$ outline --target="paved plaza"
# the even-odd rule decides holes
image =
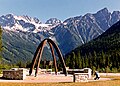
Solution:
[[[41,74],[36,77],[32,76],[25,76],[27,77],[23,80],[12,80],[2,79],[1,77],[0,82],[17,82],[30,83],[36,83],[49,82],[73,82],[73,75],[70,75],[66,76],[62,74],[58,75],[45,74]],[[93,79],[89,79],[88,82],[94,81],[98,81],[111,80],[110,78],[100,78],[99,80],[95,80],[92,78]]]

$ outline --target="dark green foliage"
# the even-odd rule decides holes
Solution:
[[[20,68],[25,68],[26,67],[26,63],[25,63],[21,61],[17,61],[19,62],[15,65],[18,66]]]
[[[20,61],[24,63],[25,62],[30,60],[31,62],[32,60],[32,59],[34,56],[34,54],[38,46],[41,41],[41,37],[42,38],[40,34],[27,33],[21,32],[15,32],[4,30],[3,31],[2,39],[3,41],[3,53],[2,53],[4,60],[5,61],[12,64],[17,63]],[[48,48],[45,47],[44,51],[47,51],[42,53],[44,54],[42,54],[44,58],[48,59],[52,58],[50,57],[51,55],[49,54],[51,54],[48,49]]]
[[[79,66],[81,62],[82,64],[82,68],[85,67],[89,67],[93,69],[94,70],[98,70],[102,72],[120,72],[120,44],[120,21],[118,22],[110,28],[104,33],[97,38],[79,47],[72,51],[73,52],[66,55],[66,60],[70,58],[73,58],[72,55],[72,53],[75,53],[74,59],[75,57],[76,59],[80,59],[79,64]],[[75,68],[80,68],[76,66],[75,66]],[[80,56],[77,55],[80,54]],[[76,62],[76,60],[73,61]]]
[[[0,63],[2,59],[2,29],[0,25]]]
[[[13,67],[17,67],[17,66],[9,64],[7,64],[3,61],[2,54],[3,50],[2,39],[2,28],[0,26],[0,73],[2,73],[2,70],[7,69],[9,69]]]

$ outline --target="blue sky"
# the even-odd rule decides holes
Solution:
[[[50,18],[55,18],[53,17],[60,19],[60,20],[64,20],[70,17],[78,16],[79,15],[83,15],[89,12],[90,13],[94,13],[103,8],[107,7],[109,11],[113,12],[111,11],[116,10],[120,10],[120,0],[0,0],[0,15],[6,15],[4,14],[12,13],[16,15],[27,15],[32,17],[36,17],[40,19],[40,20],[45,22],[46,20]]]

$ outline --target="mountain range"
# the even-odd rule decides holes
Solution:
[[[84,44],[81,46],[77,47],[74,51],[76,52],[81,51],[81,53],[83,56],[88,55],[91,53],[92,54],[94,54],[95,51],[97,54],[103,53],[113,55],[111,54],[119,53],[120,49],[120,21],[119,21],[113,25],[107,30],[103,33],[101,35],[85,44]]]
[[[65,60],[68,67],[73,68],[81,68],[88,67],[94,69],[92,70],[97,70],[101,72],[120,72],[120,43],[120,21],[119,21],[113,25],[103,33],[101,35],[85,44],[82,44],[84,45],[78,47],[70,52],[64,57],[66,57]]]
[[[110,27],[118,21],[120,20],[120,12],[118,11],[109,12],[107,8],[105,8],[93,14],[92,13],[88,13],[82,16],[78,16],[69,18],[64,21],[63,22],[56,18],[52,18],[46,21],[46,23],[42,23],[38,18],[32,18],[26,15],[27,16],[17,16],[13,14],[2,15],[0,18],[0,25],[2,26],[3,30],[3,43],[4,49],[3,54],[4,60],[8,61],[9,62],[15,62],[15,63],[20,60],[24,61],[31,60],[37,47],[42,40],[46,38],[49,38],[53,40],[57,43],[61,50],[64,55],[77,47],[90,41],[91,40],[96,38],[104,32]],[[43,53],[45,54],[44,56],[46,57],[51,54],[49,52],[47,53]]]

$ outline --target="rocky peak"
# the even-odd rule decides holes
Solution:
[[[107,8],[105,8],[101,9],[101,10],[97,12],[97,14],[101,14],[104,13],[105,15],[109,13],[109,12]]]
[[[62,23],[61,20],[60,20],[56,18],[49,18],[51,19],[47,20],[45,24],[50,24],[54,25]]]
[[[120,11],[113,11],[112,15],[111,16],[111,25],[115,23],[120,20]]]
[[[15,22],[14,15],[12,14],[8,14],[6,15],[2,15],[0,18],[0,26],[1,24],[4,28],[4,26],[8,26],[12,27],[13,26]]]
[[[26,15],[22,15],[24,16],[20,16],[25,19],[29,22],[34,22],[40,24],[42,23],[39,19],[35,17],[33,18],[29,16]]]

